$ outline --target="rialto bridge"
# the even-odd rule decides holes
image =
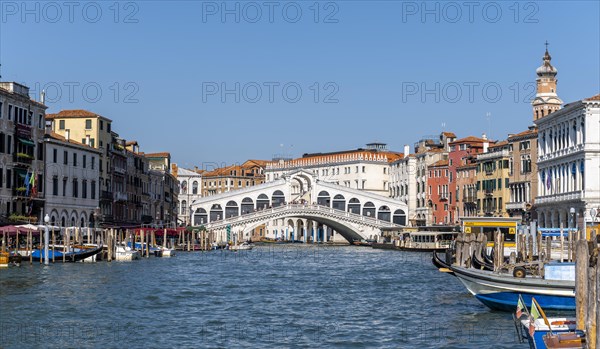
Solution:
[[[196,226],[202,225],[216,234],[218,241],[226,241],[226,229],[235,234],[238,239],[247,238],[255,228],[266,225],[268,229],[267,236],[274,238],[307,242],[328,242],[336,233],[349,241],[374,238],[380,235],[380,229],[384,227],[402,226],[406,224],[407,204],[391,198],[318,180],[308,171],[299,170],[288,174],[274,181],[251,187],[201,198],[191,203],[192,222]]]

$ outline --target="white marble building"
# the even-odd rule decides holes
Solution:
[[[192,170],[179,167],[175,167],[177,171],[174,171],[179,183],[179,190],[178,201],[179,201],[178,223],[184,223],[186,226],[191,224],[191,216],[190,207],[194,201],[202,197],[202,171],[197,169]]]
[[[417,181],[416,175],[417,169],[417,160],[415,154],[410,154],[410,147],[405,144],[403,158],[395,161],[390,164],[390,196],[407,204],[408,206],[409,222],[412,217],[411,214],[414,214],[417,206],[417,189],[416,185]]]
[[[600,94],[593,97],[568,104],[562,108],[536,120],[538,128],[538,195],[536,199],[536,207],[540,227],[567,227],[573,224],[570,209],[575,208],[575,221],[578,226],[582,227],[584,216],[588,221],[590,208],[600,209]]]
[[[45,213],[49,215],[51,224],[58,226],[94,227],[94,214],[99,205],[99,160],[102,154],[101,150],[97,149],[70,139],[68,131],[66,137],[53,133],[47,134],[45,140],[45,164],[46,168],[45,185],[46,190]]]
[[[312,172],[318,180],[332,183],[354,189],[363,190],[380,195],[389,196],[390,181],[389,168],[390,163],[402,157],[401,153],[389,151],[384,143],[369,143],[366,149],[359,149],[336,152],[324,153],[306,154],[297,159],[273,161],[267,164],[265,172],[267,182],[276,180],[286,174],[301,169]],[[297,185],[296,192],[301,197],[301,188]]]

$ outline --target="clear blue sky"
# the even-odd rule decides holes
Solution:
[[[240,162],[250,158],[267,159],[282,151],[298,157],[307,152],[331,151],[355,148],[375,140],[388,143],[392,150],[401,150],[404,144],[413,144],[420,136],[440,133],[443,129],[457,133],[459,137],[487,132],[496,140],[523,130],[532,123],[530,97],[546,39],[559,74],[558,94],[566,102],[589,97],[600,92],[600,9],[597,1],[499,2],[482,2],[472,8],[469,2],[341,1],[318,2],[318,14],[313,1],[280,2],[275,6],[268,2],[226,2],[227,9],[221,8],[222,2],[175,1],[105,2],[77,2],[74,7],[61,3],[28,2],[26,10],[20,2],[1,1],[0,6],[0,54],[2,80],[23,82],[33,88],[47,86],[49,113],[65,109],[88,109],[115,120],[113,127],[123,138],[139,140],[143,152],[170,151],[174,161],[183,166]],[[239,93],[222,94],[222,87],[233,91],[239,82]],[[485,115],[491,113],[491,127]],[[303,95],[296,97],[298,87]]]

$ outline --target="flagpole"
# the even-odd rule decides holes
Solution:
[[[535,303],[536,307],[542,316],[542,317],[544,320],[544,321],[548,327],[551,334],[553,333],[552,330],[549,320],[547,318],[545,313],[542,308],[536,300],[532,296],[532,303]]]

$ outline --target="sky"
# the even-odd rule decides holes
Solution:
[[[553,64],[558,70],[558,94],[566,104],[600,93],[600,7],[597,1],[448,2],[426,1],[190,1],[24,2],[0,0],[0,80],[27,84],[35,100],[44,89],[49,114],[66,109],[86,109],[114,120],[112,129],[125,139],[138,141],[143,152],[169,151],[178,166],[207,168],[254,159],[270,159],[276,155],[298,157],[305,153],[354,149],[374,141],[387,143],[391,150],[402,151],[404,143],[412,145],[424,136],[452,130],[460,137],[485,133],[492,139],[504,139],[510,133],[519,133],[532,124],[531,100],[535,92],[535,69],[541,64],[547,40]]]

